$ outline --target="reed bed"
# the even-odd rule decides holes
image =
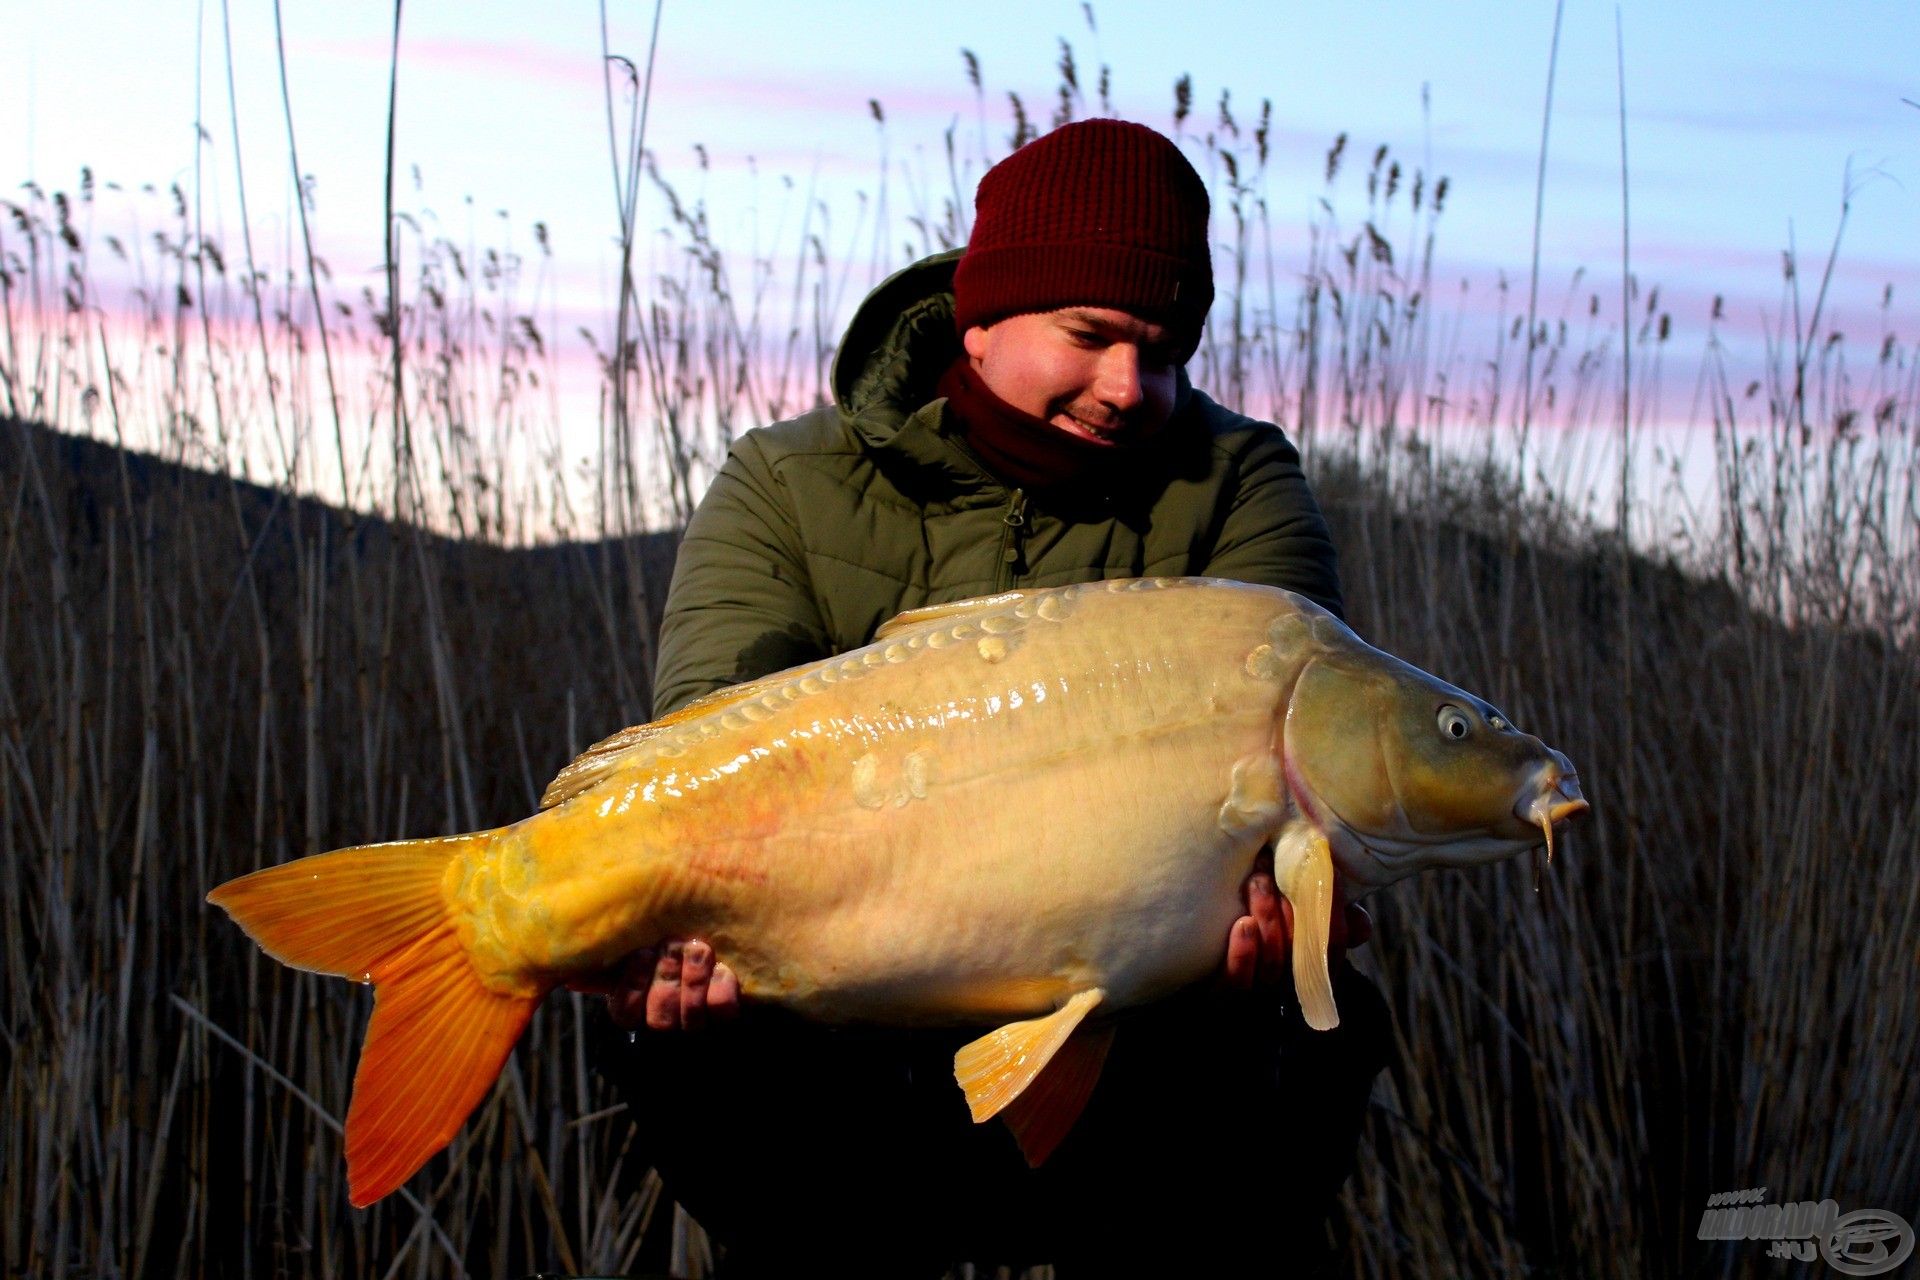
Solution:
[[[707,1274],[713,1251],[635,1156],[632,1126],[586,1068],[582,997],[549,1001],[489,1102],[400,1197],[361,1213],[346,1206],[338,1129],[369,1004],[362,991],[270,963],[202,902],[212,884],[258,865],[362,841],[498,825],[531,812],[546,781],[583,744],[649,713],[651,644],[678,525],[736,432],[819,399],[837,321],[901,238],[886,208],[929,250],[964,238],[964,186],[1033,124],[1016,97],[1009,137],[988,139],[984,88],[977,142],[946,137],[951,195],[894,167],[839,233],[813,203],[783,249],[742,257],[633,149],[626,182],[652,181],[670,209],[660,251],[593,343],[604,385],[594,465],[567,464],[551,392],[556,335],[537,257],[417,234],[396,298],[335,296],[322,263],[267,268],[203,233],[186,193],[29,192],[0,211],[0,869],[1,1239],[8,1276],[502,1276],[534,1272]],[[1183,88],[1173,121],[1215,187],[1222,296],[1194,371],[1200,386],[1281,424],[1302,444],[1341,548],[1350,612],[1363,635],[1492,698],[1577,760],[1596,813],[1543,874],[1522,865],[1420,878],[1378,900],[1376,941],[1358,955],[1389,996],[1399,1058],[1376,1090],[1356,1176],[1328,1242],[1334,1269],[1372,1276],[1713,1274],[1747,1269],[1765,1247],[1694,1239],[1708,1194],[1744,1188],[1911,1214],[1920,1204],[1916,854],[1920,854],[1920,353],[1894,320],[1866,358],[1820,329],[1817,305],[1760,368],[1737,367],[1710,325],[1699,351],[1700,429],[1714,453],[1710,491],[1685,496],[1646,483],[1647,390],[1673,337],[1654,290],[1476,334],[1469,313],[1437,314],[1431,272],[1446,179],[1335,143],[1325,173],[1360,165],[1368,202],[1344,219],[1327,203],[1299,263],[1273,251],[1265,110],[1242,124],[1225,96],[1203,121]],[[92,211],[111,195],[154,226],[137,246],[93,232]],[[1055,121],[1089,109],[1066,46]]]

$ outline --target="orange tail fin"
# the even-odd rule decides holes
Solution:
[[[292,966],[374,983],[375,1005],[359,1064],[345,1130],[350,1201],[362,1208],[395,1189],[454,1137],[468,1115],[488,1092],[545,991],[519,995],[497,992],[483,983],[463,950],[440,888],[450,860],[491,842],[494,832],[366,846],[319,855],[259,871],[222,884],[209,895],[272,957]]]

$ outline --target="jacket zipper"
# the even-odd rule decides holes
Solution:
[[[1004,517],[997,590],[1004,591],[1012,588],[1017,574],[1024,571],[1022,538],[1026,523],[1025,516],[1026,501],[1023,489],[1013,489]]]

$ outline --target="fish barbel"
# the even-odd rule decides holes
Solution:
[[[271,867],[225,883],[210,894],[267,953],[292,966],[372,982],[376,996],[345,1131],[351,1201],[363,1206],[393,1190],[458,1133],[546,993],[669,937],[703,937],[737,974],[742,994],[828,1021],[996,1026],[956,1055],[956,1073],[976,1120],[1002,1115],[1034,1164],[1066,1135],[1096,1081],[1114,1030],[1103,1014],[1169,993],[1214,971],[1260,849],[1273,846],[1277,884],[1293,905],[1293,979],[1310,1025],[1337,1024],[1325,953],[1337,874],[1353,897],[1426,867],[1485,863],[1553,842],[1555,825],[1588,809],[1571,763],[1478,699],[1367,645],[1327,611],[1280,589],[1190,578],[1121,580],[1013,593],[903,613],[862,649],[726,690],[592,747],[555,778],[535,816],[489,832],[350,848]]]

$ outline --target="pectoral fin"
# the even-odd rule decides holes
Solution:
[[[1031,1165],[1038,1165],[1056,1147],[1078,1117],[1096,1083],[1112,1038],[1112,1027],[1081,1029],[1082,1020],[1105,996],[1100,988],[1077,993],[1060,1009],[1045,1017],[1008,1024],[962,1047],[955,1055],[955,1076],[966,1095],[973,1119],[979,1123],[1002,1113]]]
[[[1324,835],[1308,824],[1297,823],[1284,830],[1275,847],[1275,879],[1293,908],[1292,945],[1293,974],[1305,1021],[1316,1030],[1329,1030],[1339,1025],[1328,965],[1328,948],[1335,883],[1331,851]]]

